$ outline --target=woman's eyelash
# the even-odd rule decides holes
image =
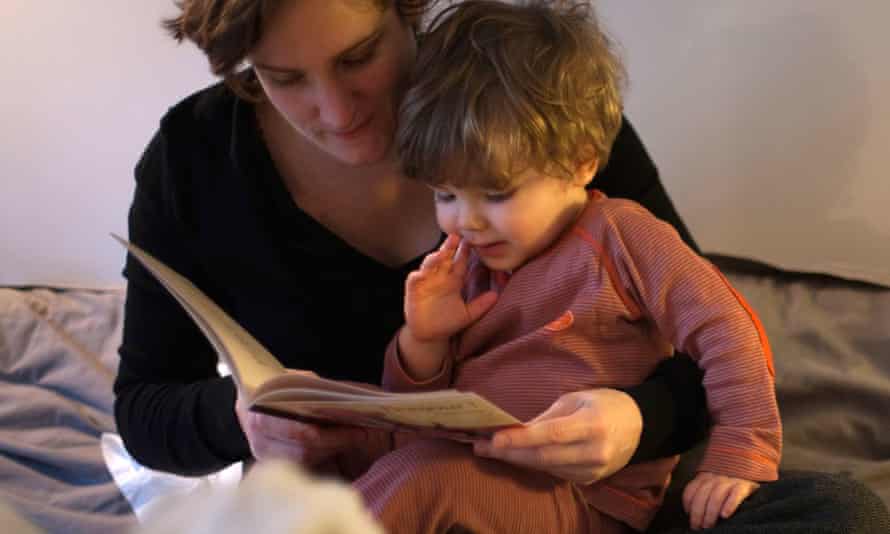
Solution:
[[[273,83],[279,86],[288,86],[297,84],[303,81],[303,76],[289,76],[287,77],[274,77],[270,78]]]
[[[349,58],[345,58],[341,60],[344,65],[349,66],[359,66],[368,63],[372,59],[373,59],[376,53],[376,46],[368,51],[363,53],[359,56]]]
[[[367,44],[367,46],[350,57],[345,57],[340,60],[343,65],[350,67],[361,66],[371,61],[375,56],[379,47],[381,38],[379,35],[376,39]]]

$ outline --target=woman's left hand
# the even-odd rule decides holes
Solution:
[[[488,441],[475,442],[474,450],[477,455],[495,458],[518,465],[546,472],[563,479],[582,484],[589,484],[613,474],[627,464],[637,448],[642,428],[642,416],[633,398],[621,391],[604,388],[564,394],[548,409],[523,427],[507,429],[498,432]]]

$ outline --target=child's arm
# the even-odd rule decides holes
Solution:
[[[494,303],[497,297],[494,292],[487,292],[466,303],[461,293],[466,275],[469,252],[466,247],[460,246],[460,237],[452,235],[445,240],[440,248],[426,257],[418,270],[410,273],[406,280],[405,303],[406,324],[399,332],[387,355],[384,376],[384,387],[394,387],[398,389],[409,389],[413,385],[429,381],[440,375],[445,367],[450,353],[450,341],[452,337],[482,316]]]
[[[765,334],[756,315],[716,268],[684,245],[675,231],[635,204],[622,201],[614,201],[604,208],[606,227],[601,235],[607,254],[620,278],[615,285],[632,308],[637,305],[636,316],[654,321],[661,334],[679,350],[686,352],[703,368],[709,409],[714,423],[696,484],[689,490],[691,495],[710,495],[715,477],[727,483],[717,486],[734,488],[728,493],[721,493],[726,499],[740,501],[752,491],[757,482],[777,479],[781,447],[782,430],[775,395],[772,356]],[[691,497],[688,502],[694,508],[701,500]]]
[[[442,372],[447,357],[450,351],[450,338],[421,341],[413,333],[410,327],[406,324],[398,332],[396,341],[397,345],[397,356],[402,367],[408,377],[418,382],[426,382]]]

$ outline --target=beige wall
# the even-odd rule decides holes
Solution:
[[[104,286],[121,284],[122,250],[108,235],[110,231],[126,235],[126,214],[133,186],[132,168],[168,106],[212,79],[196,48],[177,45],[165,36],[159,25],[160,17],[173,13],[172,0],[1,0],[0,5],[0,185],[0,284],[43,284]]]
[[[879,0],[840,2],[829,0],[672,0],[664,3],[645,0],[599,0],[605,21],[622,44],[631,80],[627,109],[660,167],[671,193],[704,250],[751,257],[796,270],[828,272],[890,284],[890,37],[885,24],[890,18],[890,2]]]
[[[884,26],[890,18],[890,1],[837,2],[828,0],[670,0],[598,0],[604,19],[623,46],[631,77],[628,112],[652,152],[681,211],[705,250],[755,257],[788,268],[833,272],[890,284],[890,62],[890,37]],[[122,252],[107,232],[126,233],[125,219],[132,188],[132,168],[165,108],[211,79],[199,54],[189,45],[178,47],[159,30],[158,19],[172,11],[172,0],[3,0],[0,4],[0,208],[0,284],[119,285]]]

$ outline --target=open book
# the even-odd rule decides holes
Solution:
[[[252,410],[304,421],[338,423],[372,427],[416,429],[428,434],[462,440],[484,437],[501,428],[521,424],[518,420],[475,393],[458,391],[453,389],[418,393],[396,393],[386,392],[375,386],[328,380],[309,373],[299,373],[287,369],[253,337],[192,283],[141,249],[116,235],[112,235],[170,292],[192,318],[207,338],[221,359],[231,370],[237,388]]]

